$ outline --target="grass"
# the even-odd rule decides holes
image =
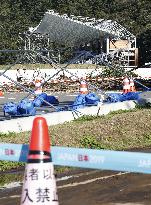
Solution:
[[[16,64],[13,66],[10,65],[12,64],[8,65],[0,65],[0,70],[3,70],[10,67],[12,70],[16,70],[18,68],[22,68],[20,69],[26,68],[27,70],[38,69],[36,68],[45,69],[52,69],[53,67],[49,64],[40,64],[36,63],[38,64]],[[96,67],[96,65],[94,64],[71,64],[66,67],[69,69],[95,69]],[[64,64],[59,64],[61,65],[57,65],[63,67],[66,65]],[[101,68],[104,66],[97,66],[97,68]]]
[[[142,109],[137,109],[126,111],[120,111],[112,112],[107,115],[99,117],[89,116],[84,116],[74,121],[49,127],[49,132],[51,137],[52,145],[61,146],[75,147],[86,148],[99,149],[122,150],[138,148],[142,148],[151,146],[151,109],[144,108]],[[29,143],[30,132],[23,132],[19,134],[14,133],[4,134],[0,133],[0,142],[11,143]],[[19,166],[19,164],[15,163],[5,162],[1,161],[0,164],[0,170],[4,170],[8,169],[12,167]]]

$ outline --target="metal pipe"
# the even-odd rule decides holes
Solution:
[[[149,88],[138,81],[136,80],[133,81],[137,83],[148,90],[150,90],[150,88]]]

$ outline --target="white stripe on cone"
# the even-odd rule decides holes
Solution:
[[[41,94],[42,92],[42,87],[38,87],[40,88],[36,88],[35,93],[36,94]]]
[[[56,182],[54,174],[54,167],[52,162],[49,162],[45,163],[29,163],[26,165],[24,179],[24,184],[22,190],[21,205],[58,205],[58,198],[56,186]]]
[[[123,92],[128,92],[130,89],[129,79],[126,77],[125,79],[124,77],[123,84]]]
[[[88,91],[87,88],[81,88],[80,91]]]
[[[88,89],[87,84],[85,81],[81,81],[80,88],[80,93],[83,94],[87,94],[88,93]]]

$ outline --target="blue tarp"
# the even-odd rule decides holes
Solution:
[[[41,107],[43,103],[44,100],[46,100],[47,94],[46,93],[42,93],[38,95],[33,101],[35,107]]]
[[[98,102],[100,102],[100,98],[94,93],[90,93],[85,96],[86,104],[87,105],[98,105]]]
[[[81,108],[85,106],[86,106],[85,94],[81,94],[76,97],[74,102],[72,106],[74,110],[75,109]]]
[[[94,93],[91,93],[87,94],[81,94],[77,96],[72,106],[73,110],[74,109],[82,108],[86,106],[91,106],[89,105],[93,106],[98,104],[99,101],[100,103],[100,98]]]
[[[108,96],[107,101],[112,103],[119,102],[120,102],[120,98],[121,94],[117,93],[112,93],[108,94]]]
[[[26,99],[27,100],[23,100],[18,103],[18,104],[11,102],[4,104],[3,109],[3,111],[11,116],[22,116],[27,115],[31,116],[29,115],[34,115],[36,114],[36,110],[33,104],[34,103],[30,101]]]
[[[34,101],[30,101],[27,99],[20,101],[18,104],[11,102],[4,104],[3,109],[4,112],[10,114],[8,115],[14,116],[21,115],[19,116],[26,115],[34,115],[36,114],[36,110],[35,107],[38,107],[47,105],[48,104],[44,102],[44,100],[51,104],[56,105],[60,104],[59,103],[58,99],[54,96],[50,96],[45,93],[42,93],[35,98]],[[102,100],[94,93],[90,93],[88,94],[81,94],[76,97],[74,102],[72,105],[64,107],[65,108],[58,108],[58,111],[69,110],[73,110],[87,106],[91,106],[98,105],[98,103]],[[118,102],[122,102],[128,100],[138,100],[140,92],[131,92],[123,94],[117,93],[112,93],[108,94],[107,102],[113,103]]]
[[[139,94],[141,93],[137,92],[129,92],[125,94],[122,94],[121,97],[121,101],[132,100],[138,100],[139,98]]]
[[[5,103],[3,107],[4,114],[5,113],[7,113],[12,116],[15,115],[17,115],[18,114],[17,105],[16,103],[10,102],[9,103]]]
[[[108,94],[108,98],[107,101],[113,103],[117,102],[121,102],[129,100],[138,100],[139,98],[139,96],[140,92],[130,92],[126,93],[122,93],[124,94],[116,93],[112,93]]]
[[[44,101],[44,100],[51,104],[56,105],[60,104],[59,103],[58,99],[54,96],[50,96],[45,93],[42,93],[36,97],[33,101],[31,101],[27,99],[21,100],[18,104],[11,102],[4,104],[3,109],[4,113],[6,113],[10,115],[11,116],[16,116],[35,115],[36,113],[36,108],[34,107],[38,107],[42,106],[47,105]]]
[[[51,104],[56,105],[60,104],[59,103],[58,99],[54,96],[51,96],[47,95],[46,97],[46,101]],[[43,101],[42,106],[47,106],[48,104],[44,102]]]
[[[54,105],[58,105],[59,103],[58,99],[54,96],[50,96],[45,93],[42,93],[36,97],[33,102],[35,107],[39,107],[49,105],[45,102],[43,101],[46,101],[51,104]]]
[[[18,105],[18,111],[20,115],[35,115],[36,114],[36,110],[34,106],[33,102],[27,99],[20,101]]]

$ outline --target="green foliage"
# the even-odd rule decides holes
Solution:
[[[121,108],[121,110],[113,111],[112,111],[106,116],[108,117],[109,116],[113,116],[119,114],[131,112],[136,112],[138,110],[136,109],[122,110]]]
[[[151,143],[151,134],[148,134],[144,136],[144,140],[148,143]]]
[[[140,54],[141,58],[140,61],[143,66],[145,63],[146,62],[151,62],[151,23],[147,26],[146,30],[138,35],[138,41],[140,50]]]
[[[24,165],[25,164],[21,162],[17,162],[5,161],[0,161],[0,171],[8,170],[11,169],[15,168],[15,169]]]
[[[92,136],[84,136],[80,141],[81,145],[85,148],[96,149],[103,149],[107,148],[103,145],[102,145],[100,141],[96,141],[98,140],[94,137]]]
[[[138,109],[151,109],[151,103],[139,104],[137,102],[135,108]]]
[[[18,34],[28,30],[29,27],[33,27],[38,25],[44,14],[47,10],[52,9],[62,14],[66,13],[69,15],[75,15],[94,17],[97,19],[111,19],[116,21],[126,28],[131,32],[138,37],[138,46],[140,49],[141,61],[142,63],[151,61],[151,22],[151,0],[92,0],[94,1],[86,0],[31,0],[6,0],[1,0],[1,7],[0,14],[1,18],[0,23],[0,49],[17,49],[20,45],[18,42]],[[1,63],[5,64],[7,61],[7,55],[5,56],[1,57]]]
[[[133,72],[131,71],[127,71],[124,69],[125,68],[119,65],[120,66],[114,66],[114,63],[113,66],[107,67],[108,66],[104,67],[103,67],[101,75],[101,77],[120,77],[127,76],[131,77],[130,76],[134,77],[138,76]]]
[[[92,120],[100,118],[100,116],[88,115],[84,115],[74,120],[75,121],[79,122],[88,121],[92,121]]]
[[[125,75],[126,73],[125,69],[122,67],[115,67],[117,68],[113,67],[106,67],[104,68],[103,69],[103,70],[101,74],[102,77],[121,77]]]
[[[14,138],[17,134],[14,132],[10,132],[6,134],[7,133],[4,133],[0,132],[0,141],[9,140],[6,142],[12,142]]]
[[[0,177],[0,187],[1,187],[5,185],[10,183],[11,182],[22,181],[23,179],[23,174],[18,174],[14,173],[16,174],[9,173],[5,174],[7,173],[3,174],[1,174]]]
[[[84,115],[74,120],[76,122],[80,122],[81,123],[82,122],[95,120],[104,118],[102,119],[104,119],[114,116],[118,114],[126,113],[131,112],[136,112],[138,108],[137,107],[134,109],[124,110],[120,109],[122,110],[112,111],[110,112],[106,115],[99,116],[89,115]],[[141,107],[142,109],[147,107]]]

